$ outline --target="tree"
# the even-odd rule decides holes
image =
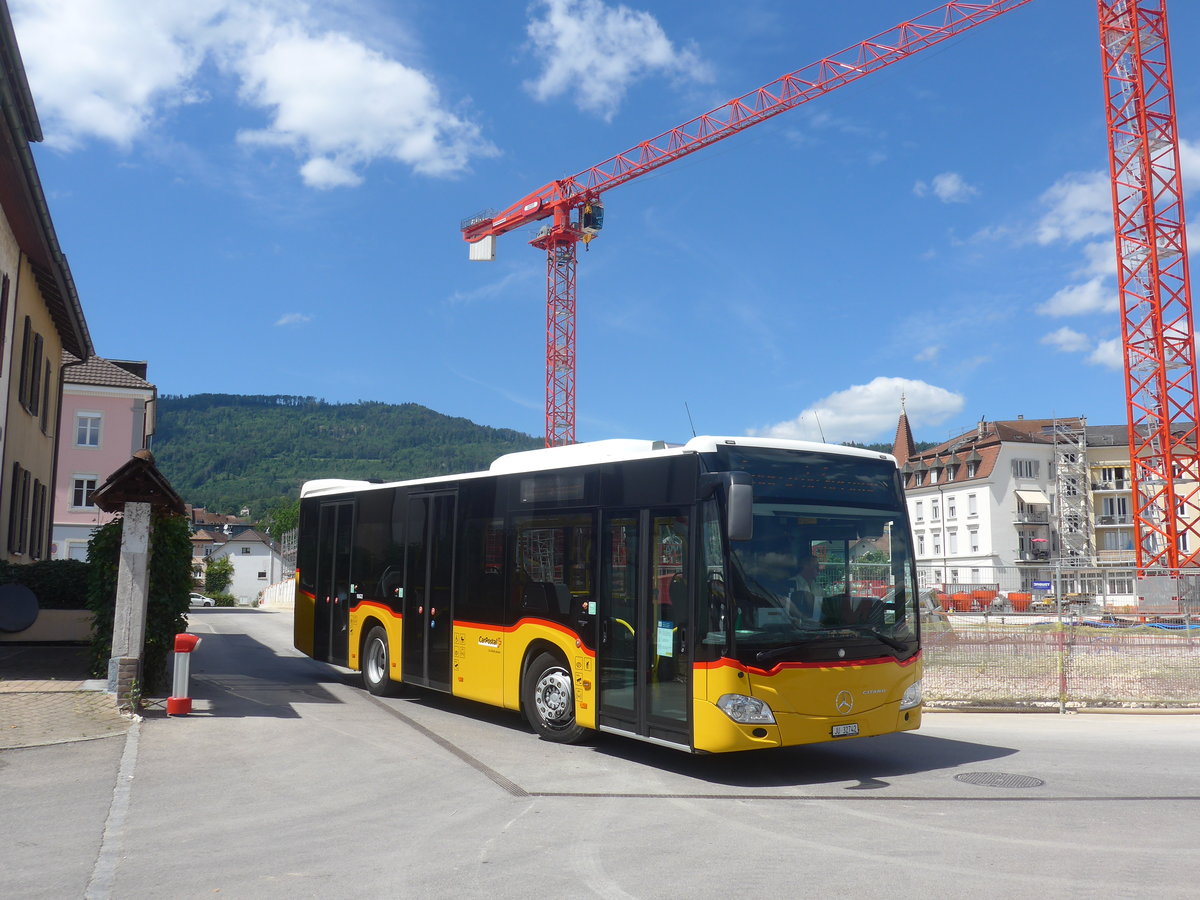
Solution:
[[[299,499],[295,498],[277,503],[265,514],[259,524],[261,528],[277,541],[287,532],[293,530],[298,526],[299,514]]]
[[[233,579],[234,569],[232,562],[228,557],[209,558],[206,566],[204,587],[207,594],[212,595],[226,593]]]

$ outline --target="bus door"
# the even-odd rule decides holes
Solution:
[[[321,503],[319,523],[318,552],[316,563],[316,598],[314,614],[313,659],[344,665],[348,662],[348,637],[350,594],[350,569],[354,508],[353,501]]]
[[[598,666],[599,676],[599,725],[690,746],[691,681],[689,559],[688,512],[680,507],[609,512],[604,521]]]
[[[403,681],[449,691],[451,681],[452,579],[454,568],[454,549],[456,492],[409,494],[406,551],[406,567],[403,614],[401,669]]]

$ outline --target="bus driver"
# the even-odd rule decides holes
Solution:
[[[794,578],[795,587],[790,593],[788,598],[794,616],[803,620],[821,622],[825,596],[819,583],[820,566],[818,560],[813,555],[806,555],[800,559],[798,575]]]

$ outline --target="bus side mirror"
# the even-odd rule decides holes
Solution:
[[[701,476],[701,497],[707,497],[719,489],[724,494],[726,518],[726,532],[729,540],[738,541],[750,540],[753,536],[753,488],[751,476],[747,472],[734,471],[706,474]]]

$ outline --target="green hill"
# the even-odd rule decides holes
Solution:
[[[332,404],[311,397],[203,394],[186,396],[160,395],[153,449],[157,465],[185,501],[217,512],[235,514],[246,506],[257,519],[268,509],[297,496],[303,481],[325,477],[394,480],[485,469],[500,454],[544,446],[542,440],[513,430],[480,426],[465,419],[446,416],[419,405],[370,402]]]

